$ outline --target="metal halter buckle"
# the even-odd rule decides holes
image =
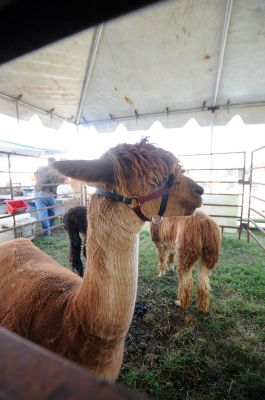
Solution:
[[[158,215],[157,215],[153,217],[151,217],[151,221],[152,223],[157,225],[161,223],[163,219],[163,217]]]

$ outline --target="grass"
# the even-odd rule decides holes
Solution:
[[[151,241],[147,230],[143,229],[140,235],[139,282],[137,302],[144,304],[147,308],[147,313],[141,317],[134,316],[127,338],[123,365],[119,379],[120,383],[134,390],[147,393],[155,399],[164,400],[174,399],[181,400],[216,400],[221,399],[246,400],[265,399],[265,254],[254,241],[247,243],[245,236],[239,241],[232,237],[223,237],[221,255],[218,265],[211,278],[212,289],[209,313],[198,313],[194,302],[186,312],[175,306],[177,278],[175,273],[168,274],[162,279],[157,279],[155,247]],[[68,250],[68,240],[64,231],[60,229],[55,237],[35,239],[34,243],[65,266],[69,266],[67,258]]]

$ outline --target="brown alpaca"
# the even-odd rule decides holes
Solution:
[[[26,239],[18,239],[1,244],[0,249],[0,325],[80,364],[111,380],[115,380],[119,373],[123,357],[125,339],[132,319],[137,289],[138,265],[138,234],[144,224],[144,220],[149,220],[159,213],[168,216],[192,214],[201,204],[202,188],[190,179],[184,176],[176,158],[171,153],[149,144],[145,139],[134,145],[122,144],[110,150],[97,160],[58,161],[54,163],[55,168],[64,175],[90,183],[99,188],[91,197],[88,214],[87,258],[85,274],[83,279],[57,263]]]
[[[158,269],[160,277],[164,275],[166,271],[174,270],[175,266],[176,258],[178,258],[178,299],[175,303],[185,310],[189,307],[192,299],[192,293],[193,281],[192,270],[195,265],[199,263],[199,272],[197,292],[197,306],[200,311],[207,311],[209,306],[209,296],[210,288],[209,277],[214,267],[218,261],[221,241],[221,235],[219,226],[208,216],[197,210],[192,216],[186,217],[179,217],[165,218],[160,225],[150,224],[150,229],[151,237],[156,246],[158,259]]]

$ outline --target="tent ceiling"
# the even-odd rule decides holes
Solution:
[[[146,129],[157,120],[167,127],[183,126],[192,116],[202,125],[218,124],[225,124],[238,113],[246,123],[265,123],[265,75],[264,71],[265,49],[265,0],[175,0],[164,1],[82,32],[0,66],[0,112],[27,119],[37,112],[45,125],[58,126],[64,119],[76,123],[95,125],[98,130],[114,130],[121,121],[129,130]]]

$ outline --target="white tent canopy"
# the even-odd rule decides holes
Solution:
[[[226,124],[234,115],[240,115],[245,123],[265,123],[265,0],[174,0],[162,2],[90,29],[0,66],[0,112],[27,120],[37,113],[45,125],[57,127],[65,120],[78,124],[94,125],[100,131],[114,130],[121,122],[130,130],[148,129],[154,121],[159,121],[165,127],[183,126],[190,118],[195,118],[201,126]]]

